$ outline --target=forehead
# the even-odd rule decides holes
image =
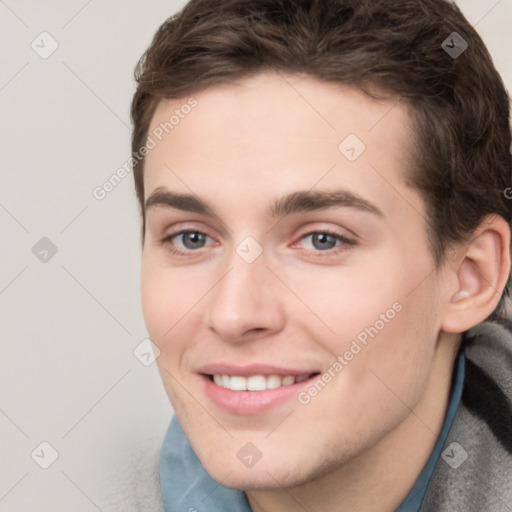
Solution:
[[[311,77],[262,73],[245,80],[208,88],[190,97],[161,101],[156,110],[147,134],[154,139],[155,146],[146,157],[144,182],[146,197],[156,188],[165,186],[181,192],[208,192],[227,204],[229,194],[240,194],[243,190],[258,198],[319,186],[323,188],[344,186],[354,192],[362,187],[371,195],[382,194],[384,188],[390,201],[399,199],[401,194],[391,194],[386,180],[406,189],[404,172],[408,166],[411,143],[411,124],[407,107],[395,97],[377,101],[355,88],[319,81]]]

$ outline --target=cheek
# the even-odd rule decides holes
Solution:
[[[160,339],[164,330],[163,324],[168,322],[166,312],[169,308],[171,297],[166,291],[167,287],[164,279],[162,279],[161,272],[153,265],[149,262],[147,257],[143,257],[141,277],[141,298],[143,314],[148,331],[152,340],[159,345]]]
[[[306,275],[287,275],[286,280],[300,301],[290,301],[289,317],[295,322],[300,322],[303,329],[310,332],[313,339],[323,338],[334,344],[333,349],[342,350],[345,343],[353,339],[358,335],[377,322],[379,328],[382,322],[379,317],[384,314],[391,320],[397,316],[393,305],[403,299],[405,286],[399,274],[395,278],[390,270],[374,269],[368,267],[357,269],[345,267],[319,269]]]
[[[144,256],[142,261],[141,282],[141,297],[143,314],[150,337],[158,345],[161,350],[165,350],[166,346],[173,337],[177,326],[191,308],[194,301],[197,301],[197,294],[184,277],[177,272],[173,272],[155,262],[148,256]]]
[[[366,267],[364,271],[352,272],[348,269],[328,273],[318,272],[300,284],[296,281],[294,289],[315,314],[292,314],[302,331],[308,332],[310,340],[316,340],[333,364],[338,356],[343,357],[343,370],[338,364],[336,374],[342,372],[345,376],[339,383],[345,382],[361,390],[369,386],[374,391],[382,386],[377,377],[382,375],[386,382],[403,390],[406,395],[417,395],[428,370],[435,349],[436,333],[436,311],[432,305],[434,289],[430,290],[432,279],[425,279],[429,263],[415,261],[415,268],[409,260],[409,268],[398,258],[386,261],[381,258],[378,268]],[[423,282],[413,293],[415,282]]]
[[[386,409],[390,418],[404,417],[407,411],[404,404],[412,408],[417,404],[426,389],[436,347],[435,311],[421,295],[392,292],[380,295],[381,302],[372,303],[372,308],[366,309],[364,317],[359,317],[358,322],[363,325],[355,334],[343,341],[343,355],[352,358],[343,370],[344,377],[338,383],[348,395],[354,410],[359,410],[362,416],[370,416],[375,422],[380,415],[386,416]]]
[[[187,357],[195,342],[194,336],[204,328],[204,319],[207,313],[206,309],[208,294],[216,282],[204,275],[200,275],[183,268],[173,268],[163,265],[149,256],[143,258],[141,276],[141,297],[143,314],[147,330],[151,339],[160,350],[160,355],[157,361],[164,381],[173,386],[172,378],[162,372],[162,366],[175,373],[184,363],[188,368],[189,364]]]

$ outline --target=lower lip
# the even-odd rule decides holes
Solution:
[[[260,391],[239,391],[229,390],[216,384],[207,376],[203,375],[203,379],[206,393],[215,404],[225,410],[231,413],[241,415],[254,415],[262,413],[294,397],[299,393],[300,389],[308,385],[319,376],[315,375],[301,382],[273,389],[269,389]]]

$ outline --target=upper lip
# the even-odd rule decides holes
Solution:
[[[307,369],[287,368],[273,365],[261,364],[255,363],[241,366],[237,365],[232,365],[224,363],[213,363],[202,366],[198,371],[202,374],[211,375],[246,376],[261,375],[267,376],[271,375],[286,376],[299,376],[317,373],[319,372],[314,369]]]

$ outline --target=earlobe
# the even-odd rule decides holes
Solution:
[[[495,215],[487,218],[482,222],[468,242],[460,245],[458,249],[462,255],[460,259],[450,262],[450,271],[456,274],[457,289],[448,293],[442,324],[442,328],[445,332],[462,333],[486,319],[495,309],[498,304],[507,281],[510,270],[510,228],[503,218]]]

